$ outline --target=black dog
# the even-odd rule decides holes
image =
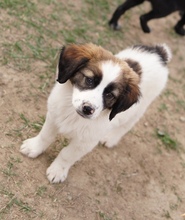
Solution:
[[[181,18],[177,23],[174,28],[176,32],[180,35],[185,35],[185,29],[184,31],[183,26],[185,23],[185,0],[148,0],[151,4],[152,5],[152,9],[149,13],[145,14],[140,17],[140,22],[142,29],[145,33],[150,33],[150,29],[147,24],[148,20],[164,17],[176,11],[180,11],[181,17]],[[114,13],[110,21],[109,20],[109,24],[112,28],[116,30],[120,29],[119,24],[118,26],[118,21],[122,14],[123,14],[129,9],[142,3],[147,0],[126,0],[126,2],[119,6]]]

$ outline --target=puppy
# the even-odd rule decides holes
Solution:
[[[61,50],[57,71],[57,81],[48,99],[48,110],[45,122],[42,129],[38,135],[23,142],[20,152],[29,157],[34,158],[42,154],[55,139],[56,135],[59,133],[66,135],[70,140],[69,146],[63,148],[46,172],[49,181],[53,183],[62,182],[66,179],[70,167],[77,161],[89,152],[100,142],[110,148],[118,144],[122,136],[128,132],[140,118],[150,104],[161,92],[165,86],[168,76],[167,62],[171,60],[171,53],[169,49],[166,45],[148,46],[134,46],[125,50],[115,55],[99,46],[90,43],[79,45],[72,44],[65,47]]]
[[[146,23],[152,19],[161,18],[166,16],[172,13],[173,12],[178,11],[182,12],[180,14],[182,15],[180,20],[177,23],[174,28],[177,34],[181,35],[185,35],[185,29],[184,31],[183,26],[185,23],[185,1],[183,0],[147,0],[151,3],[152,9],[149,13],[145,14],[140,17],[140,22],[143,32],[148,33],[150,32],[150,29]],[[121,16],[122,15],[129,9],[138,5],[144,2],[146,0],[126,0],[126,2],[119,6],[113,14],[113,15],[110,21],[109,20],[109,25],[115,29],[120,29],[120,26],[118,25],[118,21]]]

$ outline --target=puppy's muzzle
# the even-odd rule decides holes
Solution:
[[[88,103],[84,103],[81,107],[81,109],[76,111],[78,112],[77,113],[83,117],[86,118],[91,118],[91,117],[95,111],[95,109],[92,105]]]
[[[93,114],[95,110],[92,106],[88,105],[84,105],[82,108],[82,110],[83,114],[89,116]]]

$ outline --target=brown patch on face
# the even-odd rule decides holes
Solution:
[[[94,88],[101,82],[102,76],[101,70],[95,65],[91,64],[84,68],[83,68],[79,71],[70,79],[72,83],[73,84],[78,88],[81,90],[89,89],[93,89]]]
[[[111,109],[115,103],[117,99],[117,98],[119,95],[120,94],[119,85],[114,82],[113,82],[108,85],[107,86],[104,90],[103,93],[103,99],[104,109]]]
[[[132,69],[125,63],[125,65],[123,62],[122,67],[122,72],[115,82],[115,86],[119,89],[119,94],[116,101],[113,106],[109,118],[111,121],[115,116],[115,115],[121,112],[126,110],[132,106],[132,105],[138,101],[141,94],[140,93],[139,84],[140,80],[140,76]]]
[[[94,66],[97,66],[103,61],[111,60],[118,63],[121,61],[117,58],[110,52],[106,50],[99,46],[97,46],[91,43],[88,44],[85,44],[81,45],[71,44],[63,48],[60,55],[58,67],[58,77],[57,81],[61,83],[64,83],[69,79],[75,75],[73,74],[75,74],[82,69],[87,67],[88,68],[93,72],[95,68],[95,73],[96,71],[96,67]]]

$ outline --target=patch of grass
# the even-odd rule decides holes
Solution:
[[[177,141],[170,137],[170,135],[166,132],[162,132],[164,131],[157,130],[156,132],[157,136],[168,150],[173,150],[178,151],[178,145]]]
[[[12,198],[14,195],[12,192],[6,189],[1,185],[0,188],[0,194],[3,195],[8,196],[6,197]]]
[[[36,192],[36,195],[40,196],[41,198],[47,190],[47,187],[45,186],[41,186],[39,187],[38,188]]]
[[[90,0],[86,0],[86,1],[89,5],[88,9],[89,11],[88,10],[89,14],[89,18],[95,19],[95,20],[99,18],[97,15],[97,11],[99,11],[100,15],[104,20],[106,18],[104,17],[106,13],[107,14],[110,10],[110,2],[106,0],[96,0],[92,1]]]
[[[40,116],[38,121],[35,121],[31,123],[32,130],[33,129],[35,130],[33,131],[39,132],[41,129],[45,121],[45,117],[41,116]]]
[[[8,162],[7,163],[6,168],[2,169],[3,174],[4,174],[9,177],[16,176],[17,176],[17,175],[15,171],[15,164],[18,163],[22,163],[21,159],[18,157],[16,157],[10,156],[10,158]]]
[[[45,121],[45,117],[41,116],[39,116],[39,120],[33,122],[29,122],[31,121],[27,118],[26,117],[22,112],[20,115],[20,119],[21,118],[24,125],[23,126],[21,129],[21,130],[27,127],[31,128],[35,131],[37,132],[40,131]]]
[[[10,41],[7,37],[3,42],[2,55],[0,59],[0,63],[8,66],[19,71],[31,72],[34,67],[34,61],[41,60],[49,65],[54,72],[57,65],[54,65],[54,59],[58,50],[58,46],[53,46],[54,42],[61,46],[67,43],[75,43],[92,42],[104,46],[110,43],[110,39],[114,37],[115,41],[123,38],[123,32],[115,32],[109,29],[107,24],[108,20],[107,14],[112,11],[110,1],[108,0],[99,0],[93,1],[89,0],[85,0],[85,4],[81,5],[81,8],[75,13],[72,12],[76,9],[74,4],[64,4],[54,0],[40,1],[40,7],[35,2],[24,2],[20,0],[2,0],[0,4],[2,8],[7,10],[8,14],[12,17],[11,24],[4,21],[1,22],[2,30],[7,28],[14,33],[16,28],[20,31]],[[50,8],[48,15],[39,12],[41,8],[48,9],[48,4]],[[61,23],[66,23],[65,25]]]
[[[4,174],[9,177],[16,176],[16,174],[13,168],[14,168],[14,163],[13,163],[10,161],[8,161],[7,166],[6,168],[2,170],[3,174]]]
[[[164,103],[162,103],[159,108],[159,111],[162,111],[160,112],[168,110],[168,108],[166,104]]]
[[[14,0],[1,0],[0,5],[1,8],[6,9],[7,9],[12,12],[21,13],[26,13],[30,12],[31,13],[36,10],[36,7],[34,3],[30,1]]]
[[[161,216],[164,217],[167,219],[172,219],[170,215],[169,211],[164,211],[163,215]]]
[[[26,203],[19,199],[14,195],[8,202],[5,206],[1,208],[0,213],[0,217],[3,213],[7,213],[5,212],[10,211],[11,208],[15,205],[19,207],[21,212],[22,210],[25,213],[29,214],[29,212],[35,213],[35,210],[30,206]]]
[[[168,97],[173,96],[175,99],[177,96],[174,91],[170,90],[171,89],[166,89],[164,93],[164,95]]]
[[[113,219],[107,216],[104,212],[100,211],[99,210],[99,214],[98,212],[100,218],[104,220],[113,220]]]
[[[14,136],[16,133],[16,136],[20,137],[22,136],[22,132],[26,129],[30,129],[34,132],[37,132],[38,133],[41,129],[45,121],[45,117],[43,116],[39,116],[39,119],[35,121],[31,122],[22,112],[19,116],[22,122],[22,126],[19,128],[11,130],[14,132],[10,132],[5,134],[9,136]]]
[[[185,110],[185,101],[183,100],[177,100],[176,103],[181,109]]]
[[[47,63],[52,63],[53,59],[55,56],[57,49],[51,45],[51,39],[57,40],[59,33],[50,29],[49,27],[52,23],[53,18],[51,16],[47,16],[41,15],[43,14],[37,11],[40,11],[36,4],[32,2],[26,2],[19,0],[11,1],[13,0],[1,0],[0,5],[3,9],[6,9],[8,13],[14,19],[11,19],[11,25],[9,21],[8,26],[5,20],[1,22],[2,29],[7,28],[14,33],[17,28],[19,32],[16,31],[15,37],[10,40],[5,37],[2,49],[3,55],[0,60],[3,65],[8,65],[13,68],[19,71],[26,71],[28,72],[32,70],[32,63],[36,60],[41,60]],[[43,6],[46,6],[46,4],[43,3]]]
[[[34,36],[29,36],[30,39],[20,40],[17,41],[13,43],[5,43],[3,44],[4,50],[3,49],[4,53],[3,63],[8,65],[7,60],[13,60],[13,61],[15,65],[13,68],[17,70],[30,72],[32,68],[31,67],[30,62],[36,60],[40,60],[52,65],[53,61],[53,57],[56,57],[56,53],[58,52],[58,49],[49,47],[44,44],[43,36],[37,36],[35,42],[32,42],[31,38],[34,38]]]
[[[16,206],[22,214],[24,213],[29,219],[37,217],[42,217],[43,215],[43,213],[39,211],[37,211],[29,204],[16,196],[16,194],[12,192],[11,191],[10,189],[6,188],[2,185],[0,185],[0,194],[1,198],[6,198],[6,202],[4,202],[4,205],[0,207],[0,219],[7,219],[5,215],[11,212],[11,210],[15,209]]]

